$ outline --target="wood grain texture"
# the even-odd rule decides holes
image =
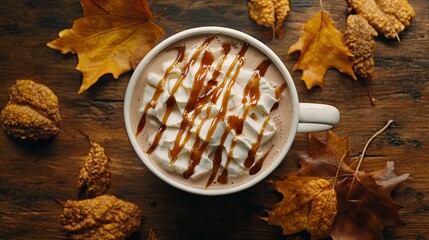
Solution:
[[[205,197],[193,195],[174,189],[155,177],[140,161],[130,145],[124,129],[123,114],[123,98],[131,72],[125,73],[117,81],[106,75],[88,91],[80,95],[76,95],[82,75],[74,69],[78,59],[73,55],[63,55],[46,47],[46,43],[56,38],[60,30],[71,27],[73,20],[81,16],[82,11],[78,0],[3,0],[0,9],[0,108],[8,101],[7,89],[16,79],[29,78],[47,85],[59,96],[62,121],[60,135],[49,141],[31,143],[15,140],[0,130],[0,239],[62,239],[67,238],[59,223],[58,217],[62,209],[53,199],[64,200],[75,197],[77,176],[90,147],[81,130],[103,146],[111,159],[112,173],[112,183],[108,192],[126,200],[136,203],[143,209],[144,219],[141,228],[130,239],[146,239],[149,228],[153,228],[161,239],[284,239],[280,228],[271,226],[257,218],[281,198],[266,181],[238,194],[219,197]],[[375,64],[375,78],[370,85],[377,103],[373,108],[368,101],[366,86],[334,70],[329,70],[325,78],[325,86],[308,91],[300,78],[301,72],[291,72],[296,84],[301,101],[332,104],[339,108],[342,115],[341,123],[335,131],[339,135],[348,135],[350,139],[350,155],[358,156],[368,138],[391,118],[396,123],[375,140],[368,151],[368,156],[363,165],[363,170],[373,170],[384,165],[386,160],[394,160],[398,174],[410,172],[411,178],[399,186],[393,193],[394,200],[403,207],[399,214],[407,226],[392,226],[385,229],[385,239],[429,239],[429,173],[427,169],[429,146],[429,2],[425,0],[409,0],[417,12],[410,27],[400,34],[401,42],[377,37]],[[165,29],[166,37],[185,29],[198,26],[215,25],[239,29],[260,39],[276,52],[288,68],[292,69],[297,60],[297,55],[289,56],[286,51],[300,37],[302,24],[320,10],[318,0],[291,0],[292,10],[285,24],[286,36],[274,42],[263,40],[263,33],[266,29],[249,20],[245,1],[201,1],[167,0],[163,1],[150,1],[151,8],[155,14],[166,9],[155,22]],[[346,1],[327,2],[324,7],[336,22],[337,29],[344,30],[348,7]],[[276,179],[298,167],[289,155],[284,162],[268,179]],[[308,146],[306,135],[299,134],[293,146],[293,150],[305,150]]]

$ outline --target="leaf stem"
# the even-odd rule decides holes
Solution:
[[[356,178],[363,161],[366,151],[369,145],[373,140],[376,137],[388,128],[394,121],[395,120],[390,119],[383,127],[370,137],[366,143],[362,152],[353,176],[352,182],[348,192],[347,199],[349,199],[351,192],[352,189]]]
[[[54,201],[59,205],[63,207],[64,207],[65,204],[66,203],[56,198],[53,198]]]
[[[322,11],[324,10],[323,5],[323,0],[318,1],[320,2],[320,7]]]

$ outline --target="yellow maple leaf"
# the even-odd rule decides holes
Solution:
[[[76,69],[82,72],[83,76],[82,83],[78,93],[82,93],[95,83],[104,74],[111,73],[116,80],[121,74],[136,67],[139,62],[153,47],[157,41],[164,33],[161,27],[150,21],[152,16],[146,0],[130,0],[126,1],[116,0],[81,0],[81,4],[83,9],[83,17],[75,20],[71,29],[66,29],[61,31],[58,38],[48,43],[47,46],[60,51],[64,54],[69,52],[73,53],[77,53],[79,61]]]
[[[302,78],[308,89],[310,89],[315,86],[323,86],[325,73],[326,73],[327,69],[333,67],[346,74],[357,80],[352,68],[353,65],[350,59],[353,55],[343,43],[343,34],[337,30],[333,24],[333,21],[326,12],[321,11],[317,14],[306,23],[303,28],[304,32],[300,39],[290,47],[288,53],[290,54],[296,51],[301,51],[300,58],[292,70],[303,70]]]

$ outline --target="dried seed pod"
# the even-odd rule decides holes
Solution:
[[[95,197],[104,194],[107,190],[110,183],[111,172],[110,171],[109,159],[105,152],[103,147],[97,143],[89,139],[88,137],[91,147],[84,165],[81,169],[78,179],[77,190],[77,199],[86,199]]]
[[[284,31],[282,25],[286,18],[290,10],[289,0],[249,0],[248,5],[250,18],[254,20],[259,25],[272,28],[274,32],[279,34]]]
[[[372,80],[374,75],[374,60],[375,40],[372,38],[378,35],[376,31],[362,16],[358,15],[349,15],[347,19],[347,25],[344,36],[344,40],[346,45],[355,57],[352,58],[353,64],[353,69],[356,74],[363,78],[367,80]]]
[[[281,28],[283,23],[288,15],[290,11],[290,7],[289,0],[274,0],[275,11],[276,25],[276,29],[277,29]]]
[[[262,26],[274,28],[275,22],[275,6],[273,1],[271,0],[252,0],[248,1],[249,14],[252,19],[259,25],[263,25]]]
[[[31,139],[35,140],[40,139],[45,139],[55,135],[59,132],[59,124],[61,120],[59,109],[59,104],[57,96],[46,86],[35,82],[31,80],[17,80],[16,83],[9,88],[9,101],[1,113],[1,120],[3,129],[9,134],[15,137],[23,139]]]
[[[72,200],[68,200],[64,205],[63,213],[60,216],[60,222],[65,230],[70,234],[72,239],[125,239],[140,226],[142,215],[142,211],[139,206],[133,203],[125,201],[110,195],[102,195],[95,198],[77,201]]]
[[[387,14],[392,15],[400,22],[406,27],[410,25],[411,20],[414,15],[415,17],[415,12],[413,8],[408,2],[407,0],[383,0],[381,1],[377,1],[378,4],[382,10],[384,12]]]
[[[365,18],[369,23],[372,26],[379,32],[383,33],[386,38],[397,38],[399,33],[403,31],[410,23],[411,19],[415,16],[414,8],[409,4],[407,0],[348,0],[350,5],[357,13]]]

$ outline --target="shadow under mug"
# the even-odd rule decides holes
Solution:
[[[210,26],[206,27],[199,27],[186,30],[173,35],[161,42],[150,51],[142,60],[137,67],[132,75],[126,90],[124,105],[124,116],[126,131],[130,141],[134,149],[138,156],[148,169],[167,183],[177,188],[191,193],[203,195],[221,195],[233,193],[246,189],[265,179],[284,159],[290,148],[297,132],[313,132],[329,130],[338,124],[340,119],[340,114],[337,108],[326,104],[304,103],[299,103],[298,96],[294,82],[289,72],[281,60],[271,49],[261,42],[253,37],[240,31],[223,27]],[[168,176],[156,167],[145,151],[140,146],[135,136],[135,130],[131,124],[131,111],[130,107],[134,90],[142,72],[147,65],[156,55],[165,50],[172,45],[186,38],[203,34],[222,35],[234,38],[241,41],[246,42],[267,56],[278,69],[283,77],[288,86],[287,90],[290,94],[293,111],[292,112],[290,132],[286,142],[277,157],[270,165],[249,180],[239,184],[232,184],[224,188],[200,188],[178,182],[173,178]]]

